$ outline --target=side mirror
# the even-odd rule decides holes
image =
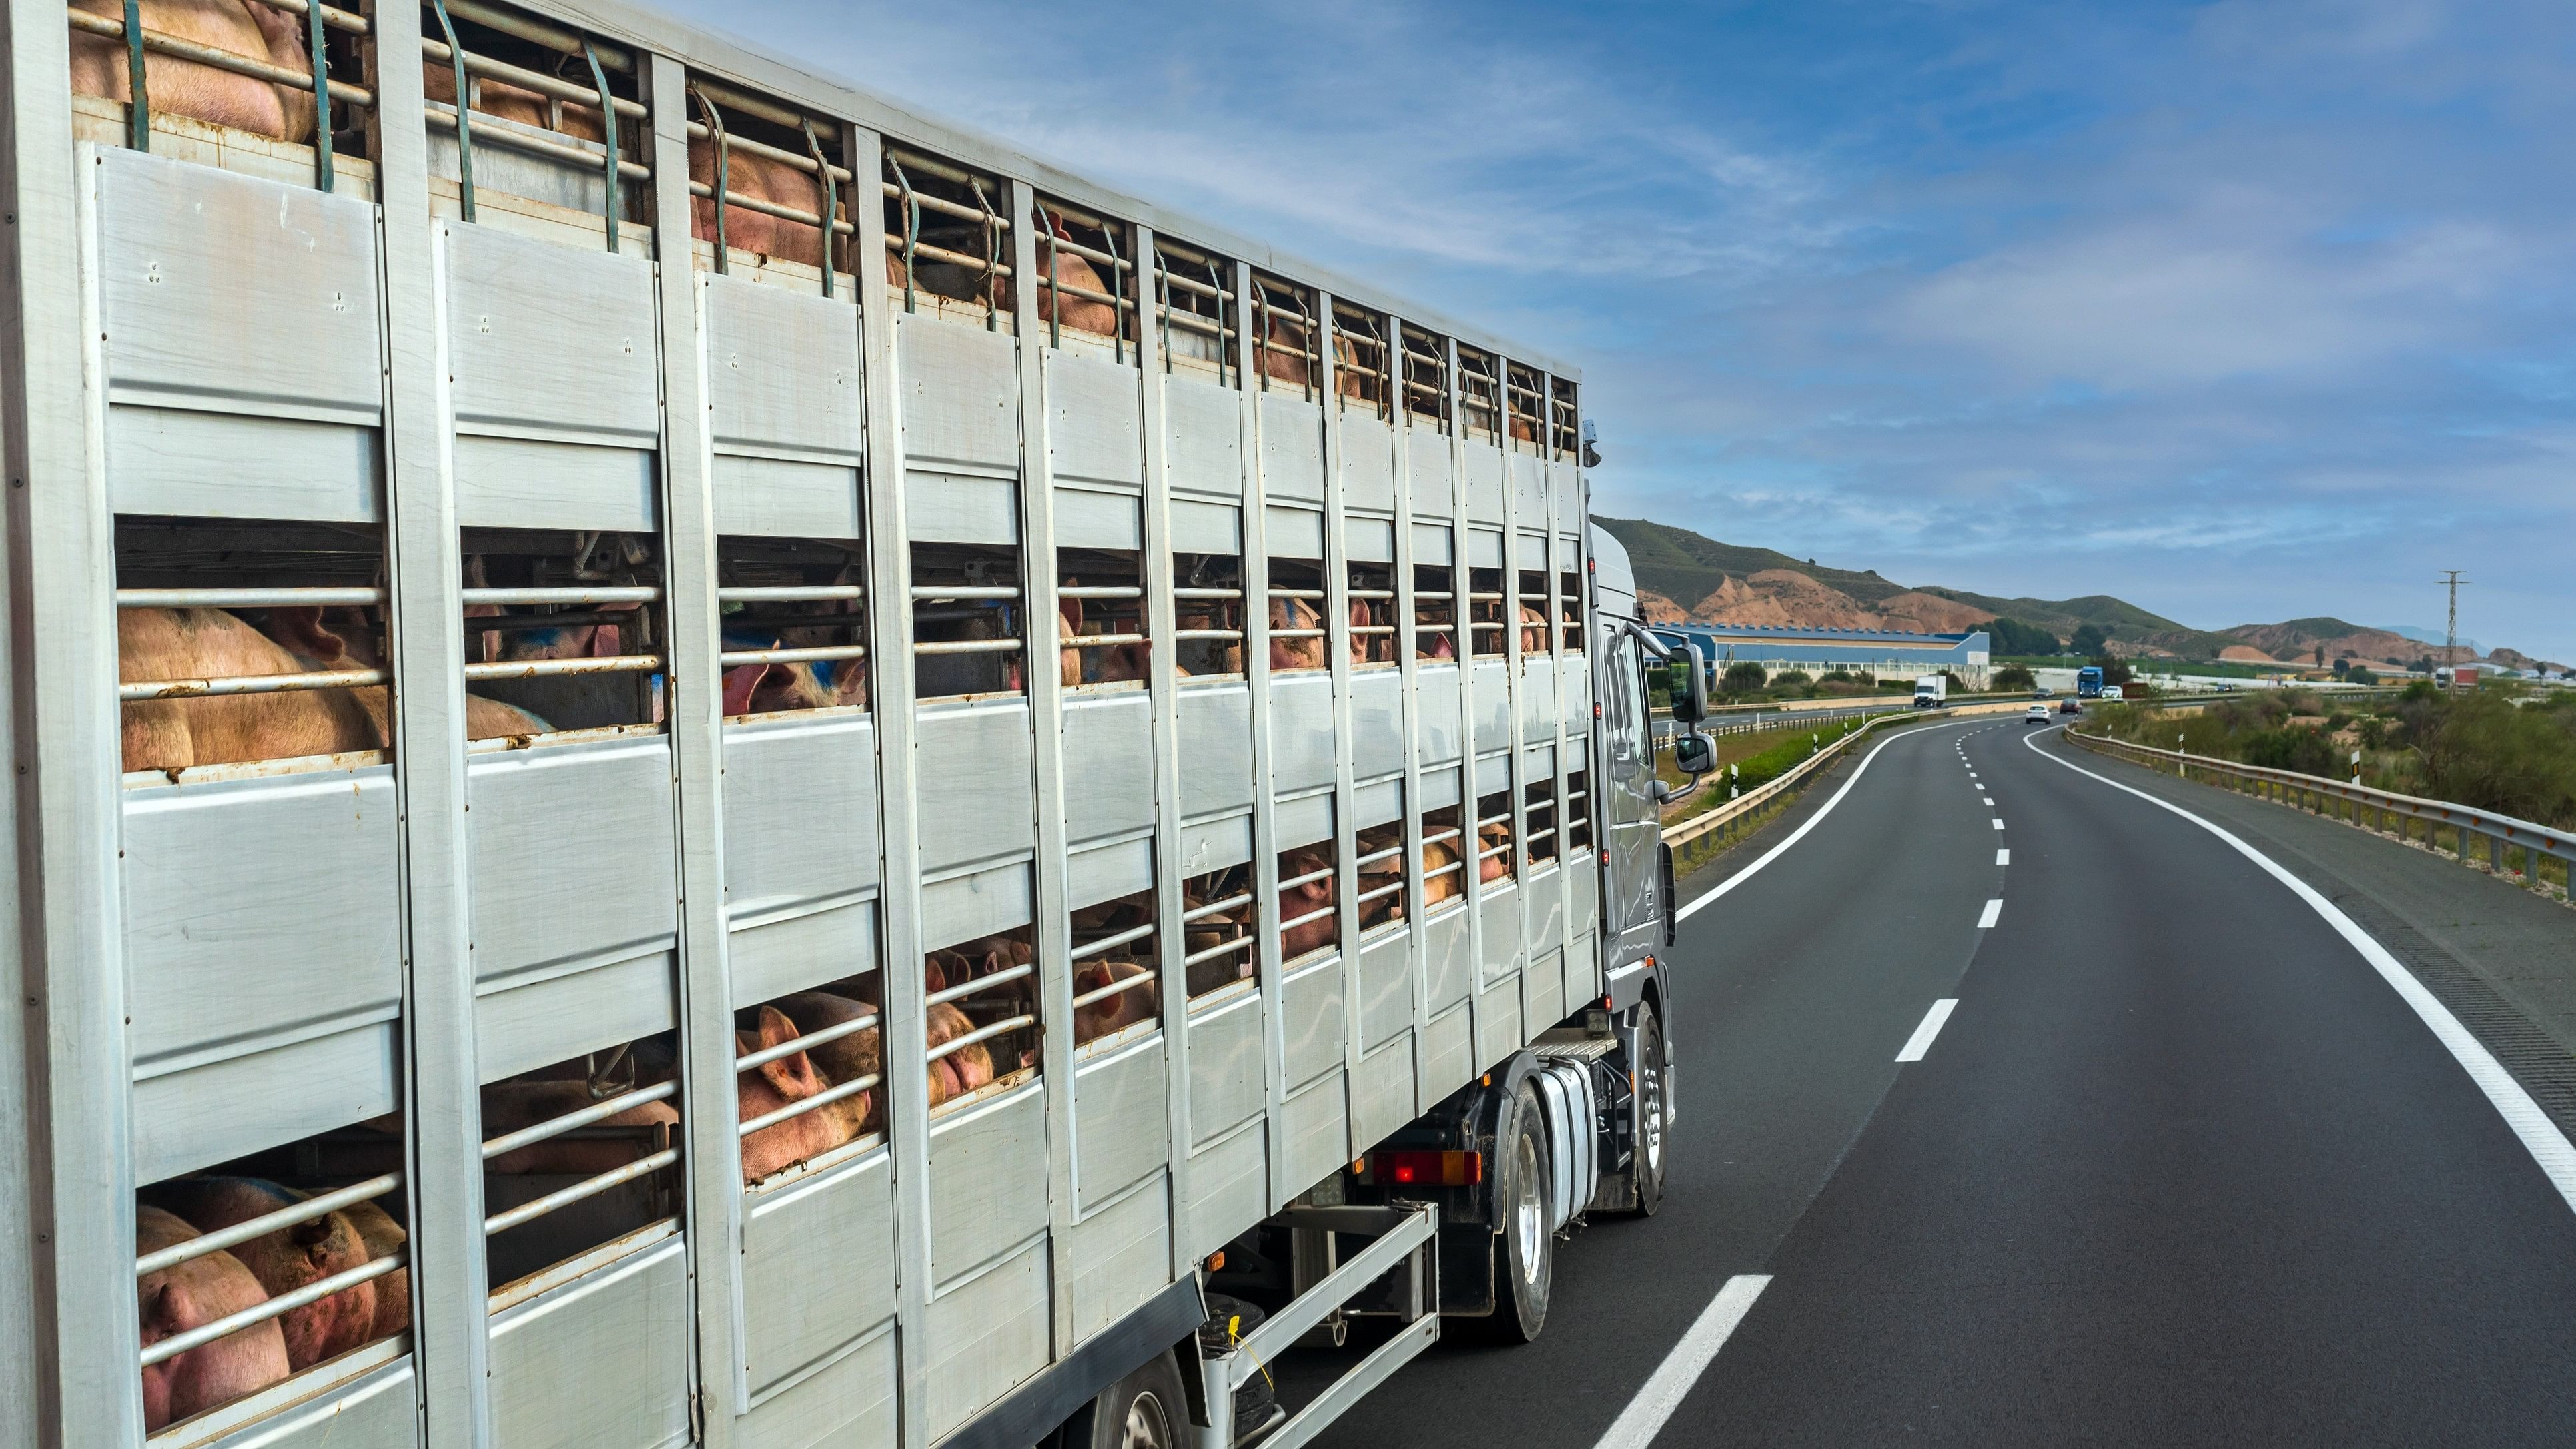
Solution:
[[[1677,725],[1687,728],[1701,723],[1708,716],[1708,695],[1706,671],[1695,649],[1686,644],[1676,649],[1669,676],[1672,714]]]
[[[1677,735],[1674,746],[1676,766],[1684,772],[1695,777],[1708,773],[1714,769],[1714,749],[1712,741],[1706,736],[1694,730]]]

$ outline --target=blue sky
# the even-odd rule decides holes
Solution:
[[[1065,5],[663,0],[701,20],[1354,274],[1579,362],[1605,443],[1596,506],[1911,582],[2051,597],[2108,592],[2201,628],[2327,613],[2365,624],[2441,624],[2437,570],[2464,567],[2462,633],[2576,662],[2576,84],[2576,5],[2515,0],[2241,0],[2120,5],[1967,0],[1567,6],[1370,3]]]

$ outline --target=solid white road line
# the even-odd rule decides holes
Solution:
[[[1827,803],[1804,821],[1792,833],[1741,870],[1675,912],[1675,921],[1684,920],[1732,890],[1781,856],[1838,807],[1857,785],[1881,752],[1891,744],[1921,730],[1908,729],[1889,736],[1874,746],[1850,778]]]
[[[1935,1038],[1957,1004],[1957,999],[1940,999],[1933,1004],[1926,1016],[1894,1060],[1898,1063],[1918,1062],[1924,1059]]]
[[[2025,743],[2043,758],[2156,805],[2209,831],[2266,871],[2307,904],[2343,937],[2408,1004],[2482,1091],[2572,1210],[2576,1208],[2576,1147],[2474,1035],[2388,951],[2323,894],[2225,828],[2181,806],[2038,749],[2035,737],[2025,736]]]
[[[1999,849],[1996,853],[1995,862],[1996,866],[2005,866],[2009,864],[2009,849]]]
[[[1978,922],[1978,929],[1991,929],[1996,925],[2003,902],[1999,897],[1986,901]]]
[[[1739,1275],[1729,1279],[1600,1440],[1596,1449],[1646,1449],[1772,1280],[1770,1275]]]

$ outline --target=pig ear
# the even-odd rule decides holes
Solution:
[[[321,608],[313,606],[277,607],[269,612],[267,634],[290,650],[326,665],[338,663],[347,653],[346,640],[323,623]]]
[[[752,701],[759,685],[772,666],[764,664],[740,665],[723,673],[723,712],[729,716],[749,713]]]
[[[807,1053],[799,1051],[788,1056],[765,1064],[759,1069],[762,1076],[785,1097],[796,1101],[821,1090],[821,1083]],[[795,1038],[798,1033],[792,1021],[774,1007],[764,1006],[761,1010],[759,1042],[762,1049],[772,1048]]]

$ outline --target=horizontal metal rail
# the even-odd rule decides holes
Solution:
[[[2459,832],[2463,855],[2469,833],[2484,837],[2501,846],[2527,850],[2576,865],[2576,833],[2478,808],[2373,788],[2334,779],[2178,751],[2165,750],[2099,735],[2086,735],[2069,728],[2065,734],[2082,747],[2137,761],[2272,785],[2363,806],[2389,815],[2450,827]]]
[[[379,668],[189,679],[123,682],[117,688],[120,703],[195,698],[224,697],[381,685],[389,682],[388,672]]]
[[[1253,935],[1245,934],[1225,941],[1197,952],[1186,955],[1183,960],[1184,967],[1194,965],[1253,946],[1256,939]]]
[[[1151,922],[1125,931],[1082,944],[1071,951],[1069,959],[1077,961],[1105,953],[1118,947],[1153,935],[1157,928]]]
[[[116,608],[267,608],[308,606],[379,605],[387,603],[390,592],[382,587],[311,587],[193,588],[118,588],[113,595]]]
[[[1076,1010],[1137,987],[1152,984],[1157,978],[1153,973],[1141,971],[1135,974],[1118,978],[1109,984],[1073,998],[1071,1004]]]
[[[737,1072],[746,1072],[814,1047],[820,1046],[880,1025],[880,1013],[871,1012],[794,1038],[776,1045],[740,1055],[736,1059]]]
[[[141,1348],[140,1365],[145,1369],[217,1340],[406,1267],[407,1251],[398,1247],[393,1253],[278,1295],[252,1306]]]
[[[670,1166],[680,1159],[677,1149],[665,1148],[613,1170],[488,1217],[485,1224],[486,1235],[497,1234]]]
[[[211,1232],[207,1232],[138,1258],[135,1271],[139,1278],[327,1214],[347,1206],[382,1196],[400,1186],[401,1176],[390,1172]]]
[[[485,1141],[482,1146],[482,1161],[489,1162],[512,1152],[588,1126],[641,1105],[673,1097],[677,1091],[675,1083],[665,1082],[635,1089],[552,1119]]]
[[[833,646],[806,646],[721,652],[718,657],[720,667],[727,668],[755,664],[789,664],[864,659],[868,653],[868,646],[852,644]]]
[[[314,87],[310,72],[291,69],[144,26],[141,33],[144,50],[310,93]],[[67,10],[70,28],[123,44],[125,37],[124,21],[79,10]],[[366,88],[338,80],[328,81],[329,98],[364,108],[374,107],[374,94]]]
[[[1119,634],[1091,634],[1066,636],[1062,641],[1062,647],[1073,649],[1120,647],[1148,642],[1148,636],[1142,633],[1123,633]]]
[[[864,599],[864,587],[857,585],[788,585],[784,586],[740,586],[720,587],[715,591],[718,603],[859,601]],[[820,616],[827,620],[833,616]]]
[[[925,1007],[943,1004],[1033,975],[1036,967],[1032,964],[1024,964],[973,978],[965,982],[931,994],[925,999]]]
[[[462,602],[468,606],[548,606],[659,602],[663,590],[654,586],[576,586],[543,587],[469,587],[461,590]]]
[[[1208,903],[1184,911],[1182,920],[1185,924],[1209,917],[1253,903],[1255,897],[1248,892],[1222,900]]]
[[[469,682],[474,682],[658,671],[664,666],[660,655],[631,655],[627,656],[593,656],[490,662],[468,662],[463,667],[463,677]]]
[[[881,1074],[867,1074],[833,1086],[815,1095],[788,1103],[785,1107],[740,1122],[738,1136],[746,1138],[759,1131],[810,1113],[868,1090],[882,1082]]]
[[[926,1061],[936,1062],[969,1047],[1010,1032],[1037,1025],[1038,1019],[1034,1014],[1020,1014],[956,1037],[929,1051]]]

